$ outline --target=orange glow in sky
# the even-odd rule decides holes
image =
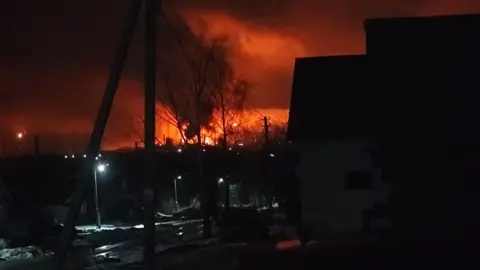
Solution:
[[[242,56],[253,57],[261,60],[261,64],[270,67],[291,67],[295,58],[306,56],[306,53],[300,41],[291,36],[253,26],[220,13],[202,13],[186,12],[186,18],[194,31],[212,38],[222,36],[227,36],[231,45],[236,50],[233,59],[239,69],[239,60]],[[255,68],[253,64],[248,68]],[[202,23],[206,23],[206,26]]]
[[[20,108],[14,117],[8,116],[8,125],[13,127],[14,132],[9,131],[9,138],[27,140],[26,136],[15,131],[27,129],[32,133],[40,135],[42,148],[53,149],[59,152],[82,151],[86,145],[92,129],[107,77],[108,68],[81,70],[55,68],[36,71],[32,73],[45,89],[63,89],[67,86],[72,87],[70,92],[61,91],[45,101],[40,102]],[[268,100],[272,99],[272,90],[278,91],[273,96],[289,96],[287,92],[291,87],[288,81],[282,85],[282,89],[264,83],[272,80],[272,75],[279,70],[290,77],[293,72],[294,58],[307,55],[301,42],[294,37],[259,27],[218,12],[187,13],[185,15],[189,24],[197,34],[203,33],[209,38],[228,35],[229,56],[236,74],[252,83],[252,92],[247,101],[247,107],[274,106],[269,104],[265,105],[259,99]],[[109,150],[134,147],[136,141],[141,144],[143,134],[143,83],[137,78],[131,79],[124,76],[120,83],[102,142],[102,148]],[[245,111],[242,118],[234,124],[240,128],[248,127],[253,130],[261,131],[263,127],[263,116],[269,117],[271,122],[279,122],[286,123],[288,116],[288,109],[259,109]],[[180,134],[175,126],[158,117],[157,122],[157,139],[162,142],[168,137],[180,142]],[[204,131],[206,144],[215,144],[221,132],[218,128],[214,131]],[[6,76],[12,86],[29,89],[33,86],[23,81],[18,82],[13,80],[14,77]],[[203,20],[208,29],[203,29],[197,20]],[[110,53],[112,47],[107,46]],[[57,104],[63,104],[61,109]],[[161,105],[157,104],[160,112]]]

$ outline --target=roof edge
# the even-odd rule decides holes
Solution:
[[[444,20],[448,19],[453,20],[451,19],[458,20],[473,19],[475,18],[480,20],[480,13],[468,13],[464,14],[447,14],[427,16],[411,17],[391,17],[389,18],[385,17],[371,18],[367,18],[364,22],[364,29],[369,28],[372,24],[385,23],[389,23],[397,21],[406,21],[410,22],[419,21]]]

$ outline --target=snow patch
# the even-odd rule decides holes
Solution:
[[[246,247],[245,243],[220,244],[219,239],[215,238],[205,241],[205,240],[188,243],[187,245],[183,244],[167,246],[159,245],[156,246],[157,266],[163,268],[188,269],[212,269],[225,270],[236,269],[241,250]],[[96,260],[97,264],[86,268],[85,270],[116,269],[116,267],[123,267],[128,266],[129,268],[136,269],[141,265],[143,258],[143,246],[126,251],[113,253],[106,257],[99,254]],[[192,246],[184,250],[181,246]]]
[[[0,260],[5,260],[7,261],[12,260],[16,260],[35,259],[49,257],[53,255],[53,253],[51,252],[43,251],[41,248],[33,246],[28,246],[26,247],[11,248],[1,249],[0,252]]]
[[[84,233],[92,233],[105,231],[120,230],[143,229],[144,225],[143,224],[131,225],[109,225],[105,224],[107,225],[100,225],[102,226],[98,227],[95,225],[88,225],[76,226],[75,228],[79,231],[83,232]],[[155,226],[169,225],[176,226],[193,223],[197,223],[201,221],[201,219],[191,219],[193,220],[177,221],[157,222],[156,221]]]

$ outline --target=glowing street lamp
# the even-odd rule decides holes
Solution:
[[[94,169],[94,193],[95,199],[96,219],[96,224],[99,229],[101,228],[101,215],[99,207],[98,188],[97,174],[100,173],[104,173],[106,170],[108,165],[107,165],[100,163]]]
[[[177,184],[177,180],[181,180],[182,178],[182,176],[178,175],[180,176],[177,176],[174,180],[174,186],[175,206],[176,211],[178,212],[178,199]]]
[[[224,183],[224,179],[223,178],[219,178],[218,183],[220,184]]]
[[[105,172],[106,168],[106,165],[104,164],[99,164],[97,167],[97,171],[103,173],[101,172]]]
[[[17,141],[17,145],[19,153],[20,155],[22,152],[22,150],[25,137],[26,133],[27,132],[18,132],[15,136],[15,137]]]

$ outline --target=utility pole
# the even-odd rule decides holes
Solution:
[[[145,237],[144,266],[145,270],[155,270],[155,182],[155,149],[156,138],[155,134],[156,124],[156,82],[155,78],[156,74],[156,46],[157,2],[158,0],[146,0],[145,14],[146,18],[145,23],[145,101],[145,109],[144,116],[145,122],[144,127],[145,153],[146,177],[144,193]]]
[[[264,148],[264,154],[265,162],[267,177],[269,184],[270,182],[269,187],[272,188],[272,166],[270,165],[269,156],[269,127],[270,129],[269,118],[266,116],[263,117],[264,133],[264,139],[265,143]],[[268,203],[269,207],[272,208],[273,202],[273,195],[271,194],[272,190],[269,190]]]
[[[110,112],[112,107],[115,95],[123,69],[125,60],[128,52],[143,1],[141,0],[132,0],[127,16],[126,16],[119,44],[116,50],[114,59],[110,69],[109,75],[102,100],[86,151],[87,158],[85,165],[85,169],[79,182],[73,194],[70,207],[62,234],[55,250],[54,267],[59,270],[62,269],[63,264],[71,239],[81,206],[83,199],[84,192],[91,182],[92,178],[91,171],[94,165],[95,157],[99,154],[102,139]]]
[[[179,208],[178,197],[177,182],[178,181],[176,180],[180,178],[175,178],[174,181],[174,199],[175,207],[174,207],[176,212],[178,212]]]
[[[96,221],[96,225],[98,229],[101,229],[101,215],[99,206],[98,187],[98,181],[97,176],[98,178],[97,169],[98,168],[94,168],[93,173],[94,171],[94,191],[95,207]]]
[[[264,136],[265,144],[265,148],[268,148],[269,144],[269,129],[270,125],[269,124],[269,120],[267,116],[264,116],[263,120],[264,124]]]

